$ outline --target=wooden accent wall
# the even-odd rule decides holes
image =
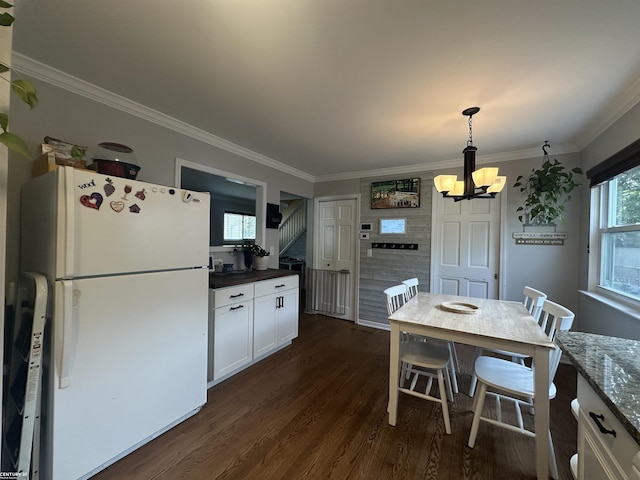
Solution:
[[[431,222],[433,175],[431,172],[417,173],[362,179],[360,185],[361,201],[360,223],[372,223],[372,229],[369,240],[360,240],[360,252],[359,319],[365,322],[388,324],[383,290],[415,276],[419,279],[421,291],[429,291],[431,244]],[[420,208],[371,209],[371,182],[420,177]],[[407,233],[403,235],[379,235],[380,218],[407,218]],[[372,249],[372,257],[367,257],[367,251],[376,242],[415,243],[419,245],[417,251],[378,249]]]

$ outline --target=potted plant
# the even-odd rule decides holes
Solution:
[[[259,245],[253,244],[251,250],[253,257],[253,261],[255,266],[255,270],[266,270],[268,263],[268,257],[270,253]]]
[[[16,152],[30,159],[31,157],[27,146],[23,139],[17,135],[8,131],[9,127],[9,118],[8,113],[0,112],[0,143],[4,144],[9,150]],[[9,80],[4,76],[0,76],[0,79],[4,80],[10,83],[10,88],[19,98],[33,109],[38,103],[36,88],[30,81],[22,79]],[[10,27],[13,23],[15,19],[12,15],[5,11],[0,14],[0,27]],[[11,71],[10,64],[0,61],[0,74],[4,74]],[[12,8],[12,5],[2,0],[0,0],[0,9],[6,10]]]
[[[250,270],[255,261],[255,270],[266,270],[268,262],[268,257],[270,253],[259,245],[255,244],[250,241],[246,241],[241,245],[241,250],[244,256],[244,260],[245,270]],[[236,247],[233,251],[237,252],[239,251]]]
[[[571,197],[571,192],[582,184],[575,182],[575,176],[583,173],[581,169],[577,167],[569,170],[557,159],[549,160],[546,148],[550,147],[547,141],[542,147],[544,154],[542,166],[532,170],[528,176],[518,176],[513,186],[520,188],[520,192],[525,198],[524,204],[517,208],[518,218],[524,225],[549,225],[554,226],[558,219],[564,224],[565,204]]]

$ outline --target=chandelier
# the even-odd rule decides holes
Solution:
[[[469,136],[466,147],[463,151],[464,157],[464,176],[463,180],[457,180],[457,175],[439,175],[434,178],[434,183],[437,191],[441,193],[446,198],[453,198],[455,202],[466,199],[470,200],[474,198],[495,198],[496,194],[502,190],[506,182],[506,176],[498,176],[498,167],[487,167],[475,170],[475,155],[477,148],[473,145],[472,132],[472,116],[480,111],[480,107],[471,107],[463,110],[462,114],[468,116]]]

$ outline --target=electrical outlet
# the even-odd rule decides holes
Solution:
[[[269,250],[270,255],[274,255],[275,253],[275,247],[270,245]]]
[[[368,249],[367,250],[367,257],[372,257],[372,252],[374,251],[370,248]]]

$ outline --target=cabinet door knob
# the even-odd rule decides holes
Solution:
[[[609,430],[605,428],[601,421],[604,421],[604,415],[602,414],[598,415],[591,411],[590,410],[589,415],[595,423],[597,426],[600,432],[604,434],[610,434],[615,437],[616,437],[616,431],[614,430]]]

